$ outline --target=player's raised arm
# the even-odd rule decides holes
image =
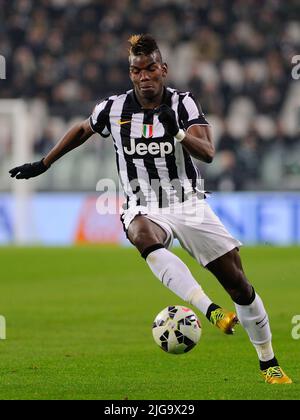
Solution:
[[[57,144],[48,154],[43,161],[45,165],[49,167],[56,161],[61,157],[70,151],[78,147],[87,141],[94,133],[90,125],[89,119],[84,121],[73,126],[63,137]]]
[[[191,126],[185,134],[185,138],[183,139],[182,144],[189,152],[192,156],[207,163],[211,163],[213,161],[215,150],[212,139],[211,130],[209,126],[195,125]]]
[[[15,177],[18,179],[27,179],[38,176],[45,172],[49,169],[51,165],[61,157],[70,151],[78,147],[88,140],[94,133],[90,125],[89,119],[84,121],[73,126],[62,138],[56,145],[48,154],[45,158],[38,162],[30,163],[11,169],[9,172],[13,178]]]
[[[213,161],[215,150],[213,143],[210,129],[208,125],[200,125],[197,123],[189,127],[187,131],[180,129],[176,120],[175,111],[165,104],[163,104],[155,111],[158,115],[159,120],[163,125],[166,131],[184,146],[193,157],[210,164]]]

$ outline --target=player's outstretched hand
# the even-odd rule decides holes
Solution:
[[[44,163],[42,158],[42,160],[37,162],[24,164],[24,165],[11,169],[9,172],[12,178],[21,179],[27,179],[39,176],[45,172],[49,169]]]
[[[155,110],[155,114],[157,112],[159,121],[162,123],[167,133],[173,136],[173,137],[176,136],[179,130],[179,127],[177,122],[176,117],[175,111],[165,104],[162,104],[160,107]]]

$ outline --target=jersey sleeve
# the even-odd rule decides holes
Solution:
[[[103,137],[109,137],[110,133],[109,128],[109,117],[108,104],[108,100],[105,100],[96,105],[89,119],[90,123],[90,125],[93,131],[98,133]]]
[[[182,125],[185,130],[186,130],[193,125],[209,125],[209,122],[207,121],[199,103],[198,102],[191,93],[186,93],[181,103],[181,107],[179,113],[179,118]]]

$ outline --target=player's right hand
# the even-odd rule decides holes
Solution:
[[[177,123],[175,111],[165,104],[161,104],[159,108],[157,108],[154,112],[158,114],[158,118],[164,127],[166,132],[172,136],[174,137],[178,133],[179,129],[178,123]]]
[[[45,172],[49,169],[44,163],[42,158],[42,160],[37,162],[24,164],[24,165],[11,169],[9,172],[12,178],[21,179],[27,179],[39,176]]]

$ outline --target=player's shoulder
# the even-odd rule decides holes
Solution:
[[[97,105],[105,103],[119,101],[123,101],[126,97],[130,91],[122,93],[111,95],[104,98],[99,101],[98,101]]]
[[[175,88],[169,87],[167,87],[167,91],[174,96],[177,96],[181,98],[189,97],[193,99],[194,97],[193,93],[190,91],[182,91]]]

